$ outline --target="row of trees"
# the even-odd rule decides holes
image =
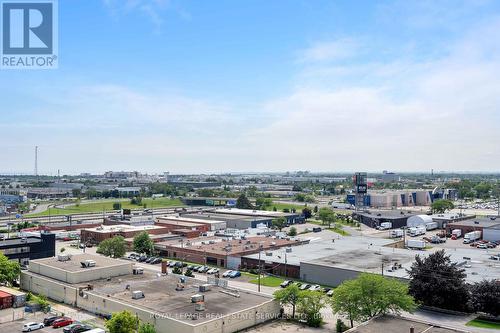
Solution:
[[[107,239],[99,243],[98,247],[96,251],[97,253],[114,258],[120,258],[124,256],[126,252],[127,247],[124,238],[121,236],[115,236],[115,237]],[[134,237],[133,244],[133,250],[138,253],[144,253],[151,256],[154,252],[154,244],[150,237],[148,233],[144,231],[138,234]]]
[[[334,313],[342,315],[348,318],[352,328],[355,321],[367,320],[378,315],[390,312],[395,313],[406,311],[412,312],[416,307],[413,297],[409,295],[407,285],[395,279],[389,278],[374,274],[362,273],[358,278],[346,281],[335,289],[333,298],[329,298],[320,292],[314,291],[301,291],[297,285],[293,284],[281,290],[276,291],[274,294],[275,299],[284,307],[290,307],[292,312],[291,318],[294,319],[304,320],[309,326],[316,327],[320,326],[322,322],[321,310],[329,304]]]
[[[156,333],[155,327],[151,324],[142,322],[135,316],[130,312],[126,310],[120,312],[114,313],[110,319],[106,321],[105,326],[109,333]]]

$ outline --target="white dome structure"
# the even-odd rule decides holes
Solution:
[[[428,222],[429,223],[433,222],[432,217],[431,217],[428,215],[416,215],[409,217],[407,221],[407,227],[414,227],[418,226],[423,225],[425,226]]]

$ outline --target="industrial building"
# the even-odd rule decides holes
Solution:
[[[63,262],[55,258],[31,262],[28,271],[21,272],[21,287],[25,290],[48,297],[53,300],[74,306],[92,313],[107,316],[119,311],[128,310],[143,322],[153,324],[157,332],[172,333],[180,332],[193,333],[216,333],[220,332],[229,333],[245,329],[274,318],[279,314],[280,306],[271,296],[230,288],[214,279],[209,283],[189,278],[180,279],[177,275],[161,275],[156,273],[135,270],[130,262],[90,255],[79,255]],[[93,262],[93,266],[87,266],[85,262]]]
[[[300,223],[304,221],[304,217],[301,212],[293,213],[288,213],[275,211],[253,210],[249,209],[229,208],[218,208],[210,211],[216,214],[221,214],[235,216],[243,216],[252,218],[263,217],[270,219],[274,219],[282,217],[286,219],[286,224],[293,224]]]
[[[456,213],[441,213],[439,214],[435,214],[431,215],[433,222],[437,222],[440,229],[441,228],[445,228],[447,224],[461,221],[470,219],[475,218],[475,215],[468,215]]]
[[[55,255],[55,234],[42,232],[39,236],[18,237],[2,239],[0,241],[0,252],[4,254],[8,259],[17,261],[22,265],[27,265],[30,260],[51,257]]]
[[[189,218],[193,218],[203,220],[209,220],[224,221],[227,228],[236,229],[242,230],[251,228],[255,228],[259,225],[271,226],[272,218],[267,217],[255,216],[252,217],[240,215],[219,214],[212,212],[201,212],[197,213],[180,214],[181,216]]]
[[[460,221],[447,224],[446,227],[447,233],[451,233],[454,229],[460,229],[463,235],[466,233],[474,231],[482,231],[482,236],[484,239],[484,233],[489,240],[495,241],[500,240],[500,233],[496,230],[499,230],[500,226],[500,217],[476,217],[474,218]]]
[[[364,195],[363,200],[363,206],[377,208],[389,208],[409,206],[430,206],[434,199],[433,192],[426,190],[409,190],[405,191],[372,191]],[[355,194],[347,194],[347,202],[355,206]]]
[[[307,243],[309,240],[301,240],[297,239],[293,240],[281,239],[270,237],[262,237],[249,237],[246,239],[236,239],[216,237],[203,237],[194,239],[156,243],[155,248],[162,256],[184,260],[200,264],[209,264],[232,269],[238,269],[241,265],[241,257],[249,254],[262,252],[263,251]]]
[[[241,267],[258,268],[260,263],[263,270],[267,273],[301,279],[306,282],[335,287],[344,281],[355,278],[362,272],[380,274],[401,279],[409,279],[408,270],[411,266],[417,254],[425,257],[440,248],[423,251],[418,251],[396,248],[392,240],[381,238],[358,236],[344,237],[340,235],[333,238],[312,238],[309,243],[294,247],[262,251],[259,261],[258,253],[244,255],[241,259]],[[467,282],[477,282],[483,279],[497,279],[500,274],[500,266],[495,264],[490,253],[472,248],[459,248],[450,250],[446,249],[447,254],[451,257],[452,262],[456,262],[460,267],[465,269]]]
[[[385,314],[385,315],[375,317],[350,330],[346,331],[348,333],[378,333],[382,332],[387,333],[451,333],[466,333],[465,331],[461,331],[453,328],[447,328],[440,324],[430,323],[420,320],[410,319],[402,317]]]
[[[378,227],[381,223],[386,222],[392,223],[392,228],[401,228],[407,226],[407,220],[411,217],[417,214],[411,211],[395,210],[383,210],[377,211],[371,210],[367,210],[362,212],[357,212],[353,214],[353,218],[366,225],[372,228]]]
[[[119,224],[121,225],[102,225],[98,227],[87,229],[81,229],[80,234],[80,238],[83,243],[97,244],[101,242],[106,239],[112,238],[116,236],[121,236],[125,238],[130,238],[144,231],[151,235],[158,234],[165,234],[169,233],[170,229],[160,226],[155,225],[149,226],[133,226],[125,225]]]
[[[193,224],[192,226],[196,226],[200,225],[205,226],[204,231],[215,231],[224,229],[228,228],[226,222],[222,220],[212,219],[202,219],[194,217],[183,215],[168,215],[157,218],[157,224],[162,225],[172,224],[173,225],[179,225],[179,222],[185,222]]]
[[[180,199],[185,205],[192,206],[235,206],[236,204],[237,199],[233,198],[224,198],[202,197],[184,197]]]

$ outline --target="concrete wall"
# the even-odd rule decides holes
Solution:
[[[301,262],[300,266],[300,276],[302,280],[312,283],[320,284],[335,287],[339,285],[344,281],[350,279],[356,278],[361,272],[339,268],[325,266],[314,264]]]
[[[111,277],[132,274],[132,263],[125,262],[122,264],[110,266],[89,268],[76,271],[69,271],[33,261],[30,261],[29,266],[29,271],[54,279],[72,284],[74,284]]]
[[[37,294],[43,295],[53,300],[67,304],[72,305],[76,305],[77,297],[77,288],[55,281],[36,275],[30,273],[30,272],[21,271],[20,282],[21,289]]]

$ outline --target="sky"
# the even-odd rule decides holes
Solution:
[[[34,173],[34,146],[39,146],[38,171],[42,174],[78,174],[82,172],[101,173],[108,170],[135,170],[143,172],[200,173],[283,171],[291,170],[336,171],[500,171],[500,2],[492,0],[462,1],[370,1],[244,0],[240,1],[138,0],[59,0],[59,68],[54,70],[0,70],[0,173]]]

